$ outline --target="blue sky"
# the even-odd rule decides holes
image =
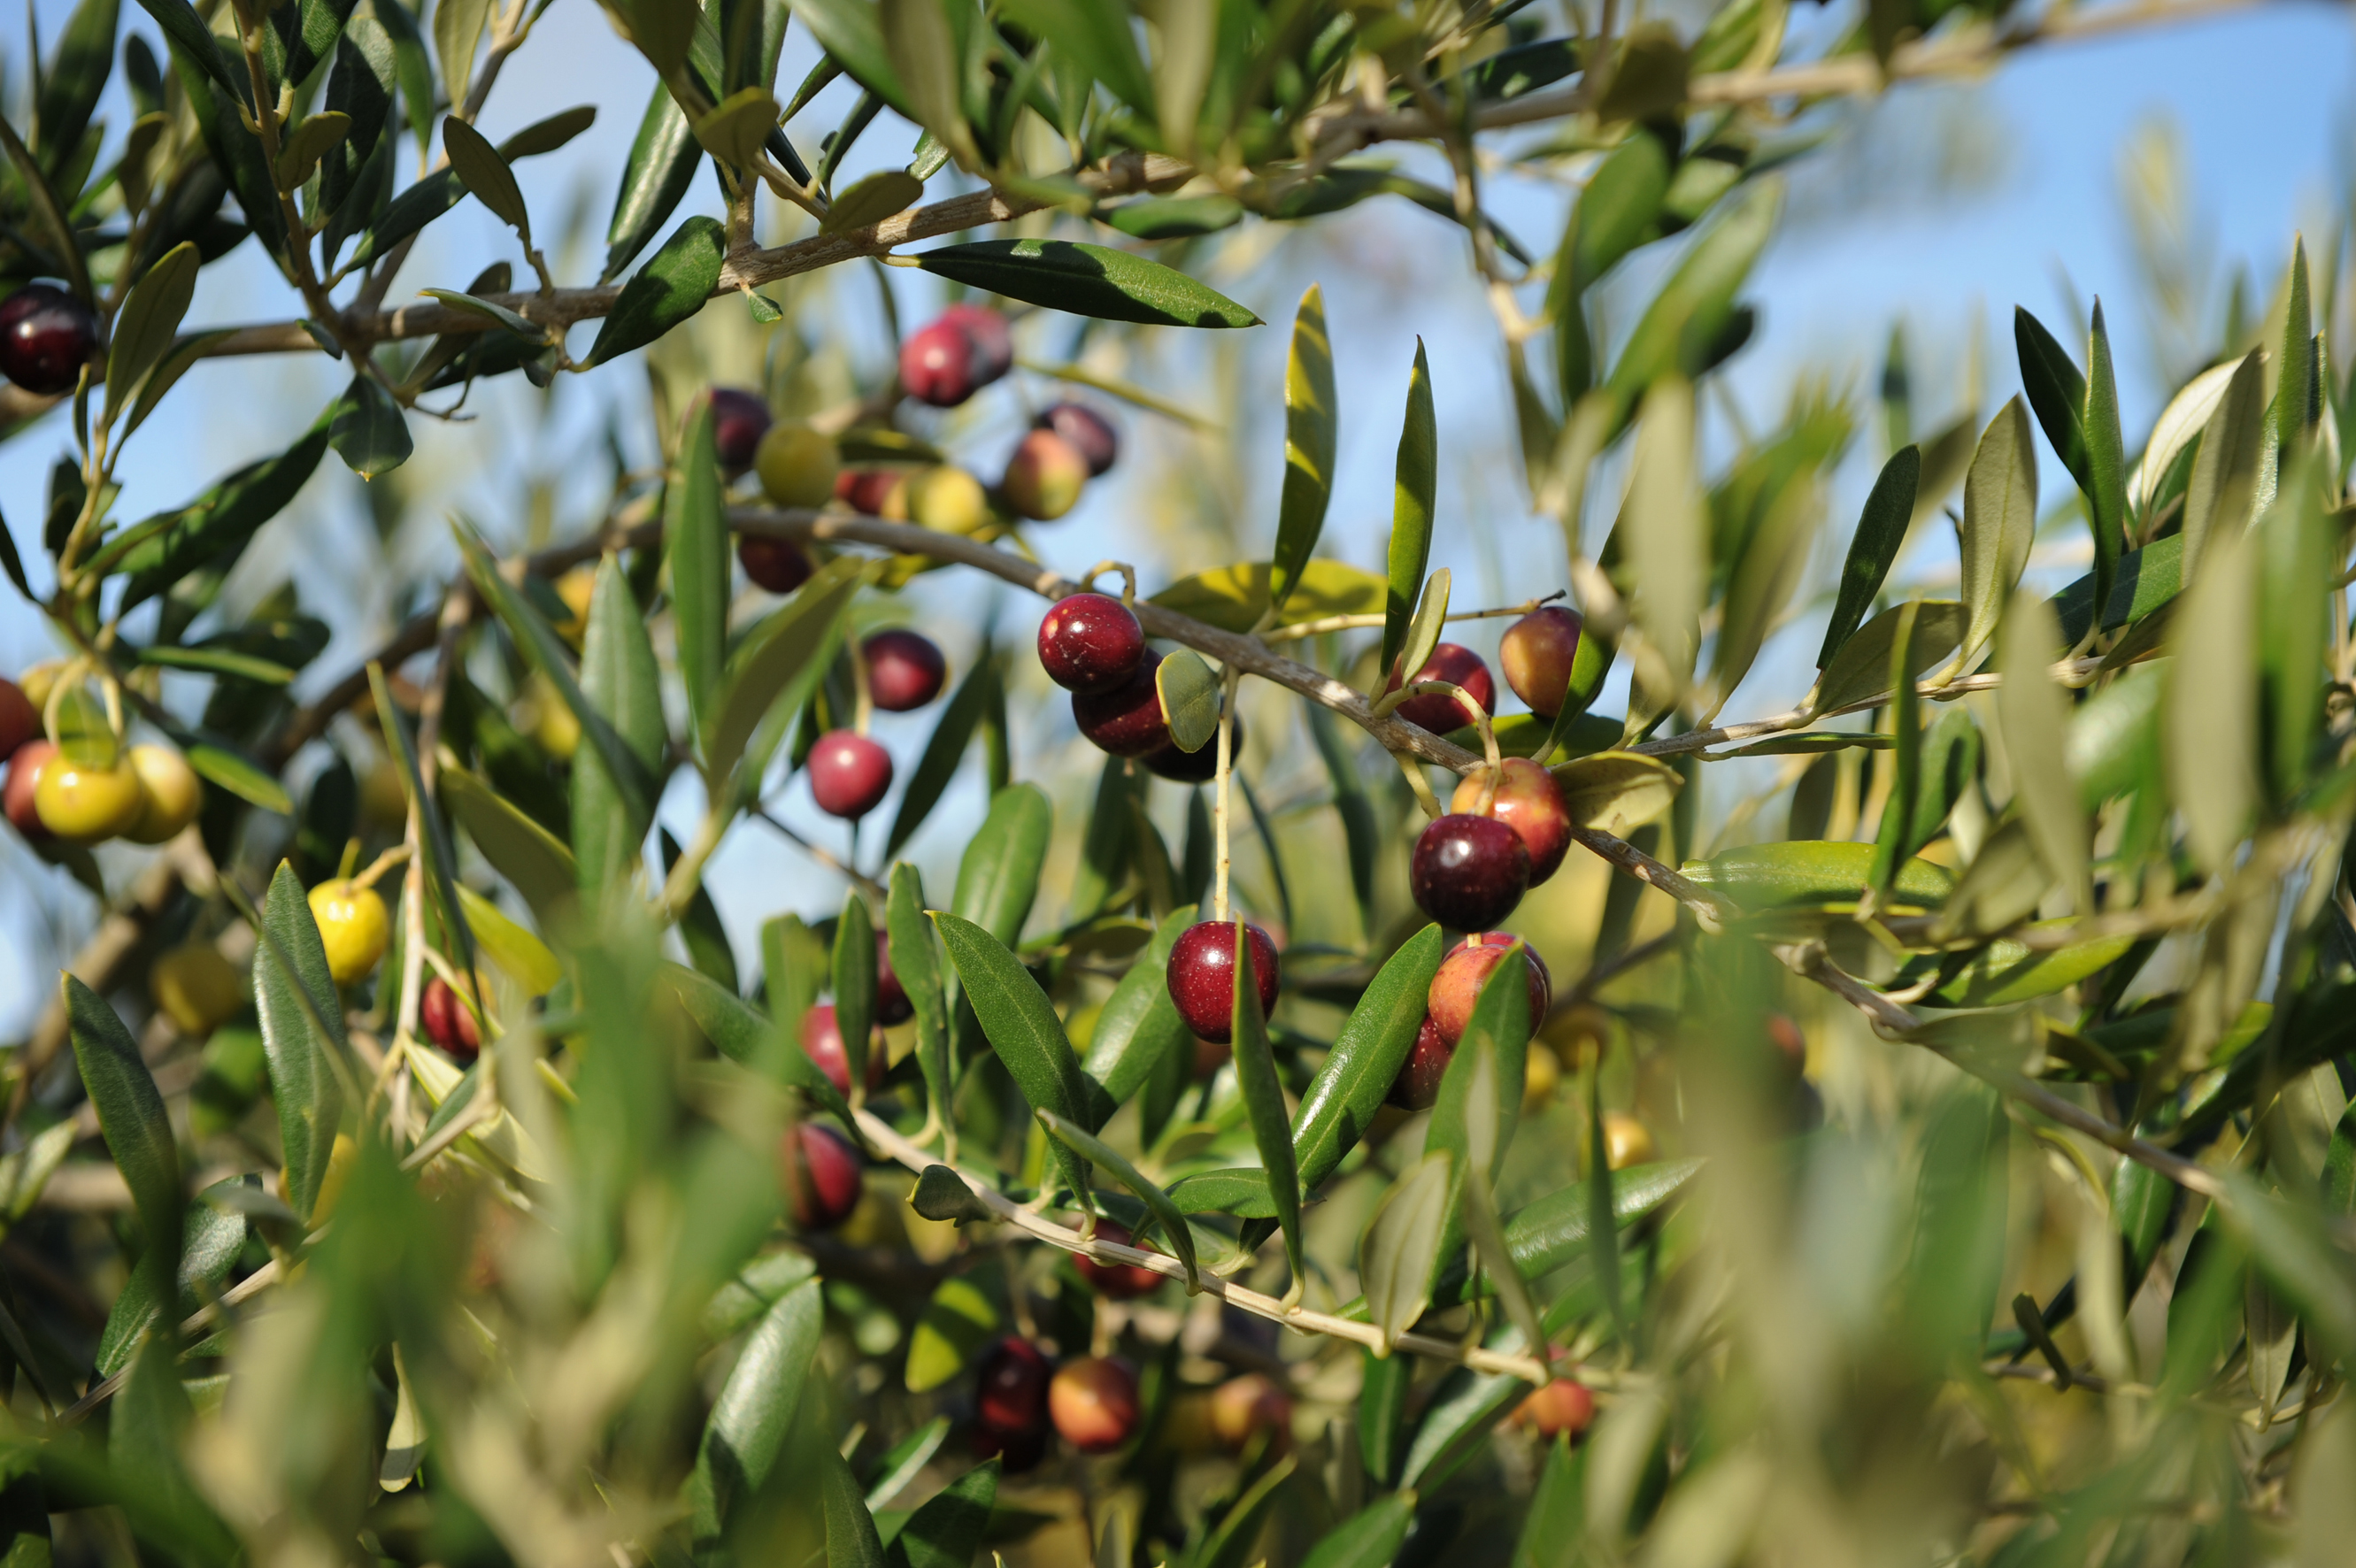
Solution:
[[[2215,253],[2211,318],[2233,268],[2248,267],[2262,306],[2300,227],[2316,245],[2348,192],[2356,28],[2345,8],[2279,4],[2148,34],[2031,51],[1977,84],[1901,88],[1795,176],[1792,217],[1752,282],[1763,330],[1730,371],[1729,386],[1755,424],[1772,422],[1796,377],[1814,374],[1863,396],[1893,319],[1909,323],[1925,422],[1952,414],[1971,335],[1982,336],[1986,414],[2015,390],[2008,313],[2026,304],[2067,340],[2074,310],[2061,283],[2103,297],[2121,347],[2122,398],[2132,443],[2168,392],[2139,347],[2144,298],[2119,193],[2122,148],[2154,116],[2171,122],[2187,157],[2198,230]],[[1205,266],[1210,280],[1276,324],[1240,345],[1240,401],[1223,411],[1252,482],[1227,524],[1248,549],[1269,538],[1282,436],[1271,407],[1293,301],[1311,279],[1324,283],[1343,398],[1344,460],[1325,548],[1365,566],[1379,560],[1405,375],[1419,334],[1431,353],[1443,453],[1440,537],[1433,562],[1457,569],[1460,602],[1559,586],[1560,551],[1552,525],[1528,516],[1511,443],[1510,405],[1493,327],[1452,227],[1387,201],[1270,248],[1248,233]],[[493,138],[576,102],[597,103],[599,123],[569,147],[521,171],[543,234],[583,203],[596,240],[652,79],[588,0],[558,0],[503,78],[485,121]],[[281,357],[207,364],[140,435],[121,511],[132,518],[186,499],[223,471],[284,445],[345,379],[321,358]],[[615,404],[643,408],[644,378],[618,366],[562,388],[550,436],[525,453],[498,445],[498,421],[419,429],[413,478],[498,534],[514,528],[524,477],[549,475],[579,513],[603,473],[577,457]],[[321,666],[339,675],[391,622],[358,484],[332,460],[256,554],[241,591],[254,594],[288,571],[344,634]],[[1123,419],[1139,455],[1036,543],[1063,568],[1124,554],[1157,581],[1214,560],[1162,559],[1173,547],[1148,526],[1158,484],[1186,461],[1185,437],[1133,414]],[[0,847],[0,887],[37,886],[36,899],[0,893],[0,1040],[17,1032],[95,914],[87,899],[11,842]],[[747,960],[758,922],[784,903],[815,912],[838,904],[841,886],[756,827],[732,838],[714,874],[715,893]],[[486,257],[514,254],[513,239],[470,202],[433,229],[394,290],[462,285]],[[27,560],[36,556],[47,469],[68,438],[55,417],[0,448],[0,507]],[[293,297],[251,245],[204,275],[191,325],[288,317]],[[1773,643],[1728,716],[1780,709],[1807,684],[1807,651]],[[1505,183],[1491,193],[1499,219],[1535,249],[1550,246],[1561,225],[1561,191]],[[945,888],[980,795],[969,777],[915,846],[915,856]],[[973,592],[926,582],[915,612],[962,656],[986,610]],[[1834,560],[1882,451],[1869,428],[1838,477],[1824,549]],[[53,652],[36,615],[12,595],[0,603],[0,670]],[[1044,706],[1024,728],[1018,756],[1043,772],[1072,755],[1068,722]],[[1223,401],[1210,356],[1181,353],[1157,385],[1198,409]],[[957,426],[986,473],[1012,438],[1019,411],[1012,403]],[[873,283],[847,274],[838,299],[843,330],[873,333]],[[853,161],[879,165],[905,159],[907,129],[879,124]],[[848,107],[838,84],[793,127],[807,149]],[[909,768],[931,719],[915,714],[880,731]],[[905,320],[929,309],[927,279],[893,272]],[[402,547],[412,565],[440,565],[447,541],[427,528]],[[795,82],[813,57],[797,29],[780,79]],[[1026,636],[1037,609],[1007,599],[1006,631]],[[22,5],[0,7],[0,40],[23,37]],[[46,39],[64,23],[65,5],[43,4],[36,20]],[[571,258],[564,283],[594,275],[595,245]],[[691,822],[693,787],[680,785],[665,816]],[[494,411],[523,394],[503,388],[473,406]],[[714,207],[711,180],[701,174],[691,202]],[[2049,503],[2068,492],[2056,468],[2044,485]],[[1641,299],[1644,266],[1615,289]]]

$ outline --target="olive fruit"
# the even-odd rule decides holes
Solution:
[[[993,520],[989,497],[980,480],[967,471],[949,464],[938,464],[916,471],[901,481],[898,507],[910,521],[934,531],[967,537],[979,533]],[[888,488],[875,498],[878,511],[891,503]]]
[[[946,660],[938,646],[923,635],[901,628],[873,633],[862,643],[862,653],[866,662],[871,699],[875,708],[893,712],[909,711],[928,704],[937,697],[946,680]]]
[[[1048,1397],[1051,1370],[1045,1354],[1027,1339],[1009,1335],[993,1343],[978,1360],[975,1406],[976,1446],[985,1457],[996,1455],[1009,1472],[1027,1471],[1043,1456],[1049,1420]]]
[[[1119,757],[1144,757],[1172,743],[1155,677],[1161,656],[1148,648],[1127,680],[1116,687],[1098,691],[1075,692],[1071,700],[1073,715],[1081,734],[1100,749]]]
[[[168,841],[195,820],[203,805],[203,787],[196,773],[178,751],[161,745],[139,744],[129,749],[129,762],[145,792],[145,805],[137,820],[123,835],[135,843],[153,845]]]
[[[249,995],[244,976],[211,943],[194,939],[165,952],[156,958],[149,972],[149,993],[155,1005],[185,1036],[199,1040],[242,1009]]]
[[[1463,689],[1486,712],[1494,713],[1494,683],[1485,664],[1474,652],[1461,645],[1444,642],[1437,645],[1428,661],[1404,683],[1394,674],[1386,690],[1399,690],[1402,686],[1434,681],[1449,682]],[[1407,699],[1394,710],[1399,718],[1436,734],[1447,734],[1472,722],[1471,717],[1452,694],[1429,693]]]
[[[803,549],[791,539],[746,536],[740,540],[737,553],[749,579],[757,586],[775,594],[787,594],[800,587],[812,574],[812,564]]]
[[[1641,1121],[1627,1113],[1605,1112],[1601,1117],[1606,1166],[1615,1171],[1651,1162],[1655,1157],[1656,1150],[1652,1135]]]
[[[1187,928],[1173,944],[1166,970],[1168,991],[1182,1019],[1200,1040],[1224,1044],[1232,1040],[1237,923],[1205,921]],[[1275,1006],[1280,982],[1280,960],[1270,937],[1258,925],[1244,924],[1262,1016]]]
[[[985,307],[964,305],[952,307],[904,340],[898,359],[902,387],[912,397],[936,407],[953,407],[965,401],[982,387],[1002,377],[1012,363],[1011,335],[1001,315]]]
[[[1085,404],[1065,401],[1053,404],[1036,416],[1035,427],[1055,432],[1081,454],[1091,477],[1100,475],[1113,467],[1119,456],[1119,436],[1107,418]]]
[[[1559,1435],[1568,1435],[1575,1443],[1592,1421],[1595,1408],[1592,1395],[1585,1386],[1569,1379],[1557,1378],[1526,1396],[1510,1417],[1512,1424],[1531,1428],[1542,1438],[1551,1440]]]
[[[711,394],[714,442],[721,467],[731,473],[741,473],[755,464],[757,451],[773,422],[767,403],[757,394],[743,388],[715,388]]]
[[[1154,775],[1183,784],[1197,784],[1210,782],[1216,776],[1217,745],[1215,735],[1193,752],[1184,752],[1173,741],[1142,757],[1142,764]],[[1229,750],[1231,767],[1242,757],[1247,734],[1240,714],[1231,718]]]
[[[1453,1047],[1441,1034],[1434,1020],[1428,1014],[1419,1025],[1413,1045],[1386,1096],[1388,1104],[1411,1112],[1427,1110],[1436,1104],[1442,1078],[1452,1058]]]
[[[1141,1410],[1137,1375],[1127,1363],[1117,1359],[1093,1356],[1072,1360],[1057,1371],[1049,1386],[1049,1408],[1056,1432],[1081,1452],[1093,1455],[1111,1452],[1126,1444],[1138,1430]]]
[[[759,437],[751,459],[765,496],[778,507],[821,507],[834,496],[841,467],[839,450],[834,439],[801,422],[790,421],[768,426]]]
[[[945,309],[937,320],[965,332],[974,351],[973,364],[981,384],[991,383],[1003,377],[1012,368],[1013,355],[1010,325],[1003,315],[992,307],[961,303]]]
[[[0,677],[0,762],[5,762],[18,748],[39,733],[41,725],[39,713],[26,693],[14,682]]]
[[[1063,517],[1076,504],[1089,475],[1087,462],[1078,450],[1053,431],[1034,429],[1024,435],[1009,462],[999,489],[1008,507],[1019,516],[1045,522]]]
[[[46,764],[56,756],[59,748],[48,740],[37,738],[24,742],[9,759],[5,787],[5,812],[9,822],[27,839],[44,839],[52,836],[40,819],[36,803],[36,790],[38,778]]]
[[[1571,841],[1572,825],[1569,807],[1554,777],[1545,767],[1526,758],[1505,758],[1490,814],[1514,828],[1528,850],[1531,863],[1529,884],[1535,887],[1549,879],[1560,866]],[[1449,809],[1464,814],[1475,811],[1485,768],[1461,781],[1451,797]]]
[[[1164,1275],[1139,1265],[1107,1262],[1084,1254],[1075,1254],[1074,1261],[1077,1272],[1101,1295],[1115,1300],[1130,1300],[1152,1293],[1164,1283]],[[1138,1246],[1130,1232],[1117,1223],[1099,1220],[1093,1233],[1096,1240],[1122,1245]],[[1148,1247],[1138,1247],[1145,1252],[1157,1250]]]
[[[1430,823],[1418,839],[1410,860],[1410,891],[1417,904],[1445,927],[1465,931],[1485,930],[1502,921],[1518,903],[1529,882],[1529,854],[1515,829],[1497,818],[1451,813]]]
[[[55,397],[75,390],[82,366],[96,357],[99,343],[99,323],[92,311],[74,295],[47,283],[29,283],[0,303],[0,374],[29,393]]]
[[[1274,1443],[1280,1446],[1290,1439],[1293,1405],[1289,1394],[1266,1375],[1256,1372],[1242,1374],[1221,1384],[1211,1395],[1211,1423],[1216,1438],[1230,1450],[1241,1450],[1256,1432],[1266,1428],[1275,1434]]]
[[[140,821],[148,803],[138,774],[127,755],[118,755],[112,764],[102,767],[83,763],[62,752],[42,767],[34,793],[35,805],[43,825],[58,838],[88,845],[123,835]]]
[[[831,815],[847,819],[861,818],[882,802],[893,783],[894,768],[890,753],[874,741],[849,731],[838,730],[821,736],[812,748],[806,765],[818,806]]]
[[[837,476],[833,495],[858,514],[904,521],[909,517],[905,499],[910,477],[906,471],[896,469],[845,470]]]
[[[437,975],[430,979],[421,998],[420,1019],[432,1042],[460,1062],[473,1061],[479,1054],[481,1041],[477,1019],[460,994]]]
[[[1121,686],[1135,673],[1146,652],[1142,629],[1134,613],[1119,600],[1090,591],[1066,596],[1051,606],[1042,619],[1037,640],[1039,660],[1047,676],[1060,687],[1077,693],[1105,692]]]
[[[374,969],[387,948],[390,933],[389,917],[383,900],[374,890],[345,878],[323,881],[309,891],[307,903],[319,932],[332,979],[340,987],[354,984]]]
[[[860,1154],[848,1139],[828,1127],[803,1121],[788,1136],[784,1161],[789,1206],[796,1224],[802,1230],[828,1231],[841,1225],[857,1206],[864,1188]]]
[[[1445,955],[1430,985],[1427,1000],[1428,1016],[1450,1047],[1458,1043],[1469,1024],[1481,987],[1516,938],[1505,932],[1474,933]],[[1533,1032],[1547,1016],[1551,997],[1550,972],[1535,948],[1524,945],[1529,1025]]]
[[[1499,652],[1500,664],[1507,684],[1535,713],[1549,720],[1557,717],[1567,701],[1583,625],[1581,615],[1567,608],[1548,604],[1520,618],[1502,636]]]
[[[805,1012],[799,1027],[799,1040],[805,1053],[839,1092],[847,1095],[851,1091],[848,1052],[840,1025],[838,1009],[833,1004],[816,1004]],[[885,1054],[880,1030],[871,1034],[866,1059],[865,1087],[871,1093],[879,1087],[884,1075]]]

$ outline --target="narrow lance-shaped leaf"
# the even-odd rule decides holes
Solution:
[[[578,869],[585,893],[597,891],[633,876],[639,868],[667,733],[660,699],[659,673],[642,613],[616,558],[608,554],[597,570],[584,639],[577,712],[594,713],[596,724],[583,720],[584,736],[594,743],[577,752],[573,763],[572,820]],[[562,657],[552,647],[552,662],[541,665],[562,696],[568,680],[555,677]]]
[[[1387,1568],[1398,1555],[1414,1519],[1417,1495],[1412,1489],[1384,1495],[1333,1528],[1301,1562],[1301,1568]]]
[[[832,977],[837,1019],[854,1093],[867,1082],[867,1060],[877,1002],[877,951],[874,930],[865,901],[855,888],[848,893],[837,927],[832,960]]]
[[[1462,1210],[1462,1189],[1467,1171],[1477,1168],[1495,1182],[1517,1124],[1525,1084],[1527,1044],[1531,1034],[1526,947],[1517,940],[1484,977],[1469,1021],[1444,1073],[1427,1135],[1427,1147],[1450,1151],[1457,1159],[1435,1257],[1435,1271],[1459,1257],[1466,1238]],[[1485,1060],[1497,1085],[1494,1097],[1475,1097],[1476,1065]]]
[[[771,1307],[744,1345],[706,1423],[690,1486],[697,1540],[712,1540],[726,1527],[734,1509],[763,1487],[775,1465],[798,1412],[825,1315],[819,1282],[812,1278],[787,1292]]]
[[[1416,597],[1424,580],[1436,513],[1437,450],[1435,410],[1426,350],[1419,336],[1395,466],[1394,515],[1387,552],[1388,580],[1379,669],[1390,670],[1406,643]]]
[[[822,1474],[820,1483],[828,1568],[884,1568],[886,1561],[874,1521],[849,1465],[830,1442],[817,1444]]]
[[[253,965],[255,998],[267,1058],[273,1098],[278,1112],[289,1206],[306,1220],[314,1211],[327,1169],[343,1104],[335,1062],[346,1046],[341,1038],[323,1039],[315,1019],[331,1030],[341,1028],[342,1010],[319,933],[299,880],[288,862],[280,862],[261,910],[268,938],[258,944]]]
[[[783,740],[785,723],[805,707],[832,662],[845,635],[849,606],[873,567],[847,555],[820,569],[787,603],[748,632],[729,658],[723,675],[717,713],[704,747],[705,763],[716,784],[734,770],[743,797],[756,798],[769,763]],[[727,575],[724,535],[720,554],[723,581]]]
[[[1180,1211],[1161,1189],[1145,1177],[1124,1157],[1086,1129],[1047,1110],[1036,1111],[1035,1115],[1050,1135],[1081,1158],[1106,1171],[1141,1200],[1157,1222],[1185,1269],[1189,1294],[1198,1292],[1200,1284],[1193,1236]]]
[[[890,1568],[969,1568],[980,1546],[991,1520],[1001,1465],[995,1456],[958,1477],[915,1511],[893,1541],[885,1557]]]
[[[1338,445],[1338,415],[1332,353],[1320,286],[1312,283],[1303,295],[1296,315],[1285,381],[1286,425],[1286,464],[1270,581],[1271,606],[1280,610],[1293,591],[1319,539],[1332,494]]]
[[[2270,413],[2276,450],[2286,455],[2305,442],[2321,411],[2317,396],[2317,358],[2308,262],[2302,236],[2295,237],[2294,254],[2288,269],[2283,336],[2278,357],[2276,394]]]
[[[2126,537],[2126,469],[2115,372],[2100,299],[2093,305],[2083,428],[2086,449],[2087,497],[2095,562],[2095,603],[2106,605]]]
[[[1922,467],[1921,449],[1912,444],[1901,448],[1883,466],[1866,502],[1846,558],[1836,603],[1817,660],[1818,670],[1824,669],[1864,620],[1902,544],[1913,511]]]
[[[179,325],[190,304],[201,260],[194,244],[184,241],[170,250],[132,287],[118,314],[109,350],[103,423],[111,423],[143,379],[171,348]]]
[[[664,538],[679,664],[692,726],[709,757],[719,729],[729,605],[730,560],[726,526],[723,515],[723,480],[714,436],[714,412],[710,397],[697,400],[664,494]]]
[[[1358,1263],[1371,1320],[1384,1336],[1386,1355],[1399,1335],[1412,1328],[1430,1300],[1431,1281],[1440,1261],[1441,1232],[1458,1162],[1448,1150],[1437,1149],[1428,1153],[1385,1192],[1361,1241]]]
[[[2020,814],[2047,869],[2072,893],[2082,912],[2092,911],[2089,837],[2076,786],[2066,766],[2069,698],[2049,675],[2048,665],[2060,642],[2060,627],[2051,609],[2031,592],[2016,593],[2007,616],[2001,644],[2003,684],[1997,694],[1997,710]]]
[[[1627,559],[1635,577],[1634,615],[1650,655],[1638,665],[1646,684],[1646,704],[1655,712],[1679,698],[1690,677],[1698,642],[1698,620],[1708,579],[1708,534],[1703,503],[1694,482],[1694,404],[1691,385],[1672,378],[1655,386],[1644,396],[1626,512],[1632,532]]]
[[[606,235],[607,249],[600,282],[616,277],[653,239],[690,188],[701,153],[686,117],[666,85],[656,83],[623,171]]]
[[[930,1105],[945,1128],[951,1123],[950,1094],[954,1085],[953,1065],[949,1059],[945,996],[932,928],[926,920],[920,873],[904,861],[892,867],[886,921],[889,952],[893,971],[911,1006],[916,1035],[916,1053]]]
[[[2007,603],[2025,569],[2036,525],[2037,486],[2035,457],[2030,446],[2028,411],[2017,397],[2002,408],[1985,431],[1966,478],[1959,548],[1964,602],[1969,616],[1955,667],[1959,671],[1993,636]]]
[[[2173,655],[2161,730],[2169,794],[2184,817],[2193,860],[2213,875],[2229,872],[2260,794],[2255,766],[2259,735],[2254,698],[2256,680],[2255,545],[2244,534],[2213,538],[2205,549],[2202,567],[2175,619],[2169,644]]]
[[[2094,487],[2083,421],[2087,400],[2087,381],[2061,345],[2035,316],[2023,308],[2015,307],[2015,338],[2024,393],[2051,446],[2083,492],[2091,496]]]
[[[2191,582],[2211,539],[2240,536],[2250,520],[2256,495],[2266,421],[2264,389],[2265,355],[2254,349],[2236,364],[2212,413],[2202,429],[2184,498],[2181,580]]]
[[[1325,1180],[1366,1132],[1410,1051],[1426,1010],[1426,997],[1443,955],[1445,938],[1439,925],[1430,924],[1400,945],[1368,985],[1303,1095],[1296,1116],[1293,1147],[1302,1187],[1312,1190]]]
[[[1259,318],[1239,304],[1173,269],[1125,251],[1076,241],[1024,239],[980,241],[937,249],[916,257],[924,270],[971,287],[1044,307],[1102,319],[1194,327],[1242,327],[1259,325]]]
[[[1033,784],[1009,784],[994,795],[985,820],[962,857],[952,908],[958,916],[978,925],[1001,944],[1011,946],[1018,938],[1036,896],[1053,821],[1053,809],[1044,793]]]
[[[718,285],[726,249],[726,232],[716,220],[700,215],[688,219],[629,280],[594,339],[587,363],[601,364],[654,341],[700,311]]]
[[[1620,1281],[1620,1258],[1613,1189],[1616,1177],[1610,1166],[1601,1110],[1601,1076],[1600,1061],[1589,1076],[1587,1102],[1589,1157],[1586,1187],[1589,1202],[1588,1232],[1589,1255],[1594,1287],[1606,1305],[1615,1328],[1624,1342],[1630,1331]]]
[[[177,1148],[161,1095],[136,1044],[112,1008],[70,972],[61,976],[62,997],[76,1064],[111,1154],[125,1181],[148,1239],[142,1264],[156,1300],[176,1300],[182,1222],[182,1176]]]
[[[1305,1283],[1301,1222],[1301,1188],[1286,1108],[1262,1012],[1248,925],[1239,919],[1234,923],[1235,953],[1232,1032],[1233,1061],[1252,1134],[1266,1171],[1292,1275],[1292,1291],[1297,1294]]]
[[[1107,1109],[1124,1104],[1145,1085],[1157,1063],[1193,1039],[1169,996],[1166,976],[1167,960],[1178,936],[1194,922],[1196,907],[1190,903],[1175,909],[1161,922],[1146,949],[1133,962],[1098,1013],[1084,1070],[1105,1092]]]
[[[1917,834],[1913,817],[1918,797],[1921,757],[1920,698],[1912,674],[1915,665],[1913,647],[1922,603],[1912,600],[1901,609],[1890,651],[1890,720],[1895,740],[1892,782],[1879,829],[1869,886],[1878,899],[1888,899],[1901,865],[1911,853]]]
[[[1079,1066],[1059,1019],[1035,979],[989,930],[954,913],[935,912],[933,919],[969,1000],[1001,1064],[1033,1110],[1049,1110],[1076,1125],[1086,1116],[1087,1102]],[[1066,1181],[1076,1195],[1087,1192],[1086,1163],[1059,1143],[1050,1145]]]

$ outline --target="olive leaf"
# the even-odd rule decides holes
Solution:
[[[1313,283],[1303,295],[1296,315],[1285,379],[1286,458],[1271,573],[1271,604],[1280,609],[1291,594],[1321,534],[1333,489],[1339,435],[1336,386],[1321,288]]]
[[[1083,242],[1026,239],[979,241],[937,249],[916,257],[925,270],[967,286],[1045,307],[1108,320],[1198,327],[1242,327],[1260,325],[1260,319],[1244,307],[1174,270],[1132,254]]]
[[[1183,752],[1193,753],[1210,743],[1216,734],[1222,706],[1221,681],[1200,655],[1183,647],[1163,657],[1154,669],[1157,692],[1173,742]]]

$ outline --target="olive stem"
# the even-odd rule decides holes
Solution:
[[[369,866],[353,880],[359,888],[369,888],[388,871],[410,859],[412,853],[411,847],[405,842],[383,851]]]
[[[1137,578],[1134,567],[1129,563],[1115,560],[1108,560],[1097,563],[1081,575],[1079,581],[1084,587],[1091,587],[1096,578],[1107,571],[1116,571],[1124,579],[1121,601],[1125,607],[1133,606],[1137,594]]]
[[[873,707],[871,677],[863,647],[854,643],[848,651],[854,692],[853,731],[863,738],[869,732]]]
[[[1232,730],[1233,709],[1242,672],[1230,665],[1223,673],[1221,710],[1216,734],[1216,789],[1215,807],[1215,869],[1214,918],[1222,923],[1229,921],[1230,838],[1229,829],[1232,762]]]

